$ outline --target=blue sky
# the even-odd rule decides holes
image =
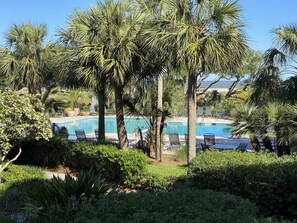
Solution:
[[[91,4],[95,4],[97,0],[0,0],[0,44],[4,45],[4,34],[13,23],[20,24],[24,22],[30,22],[34,24],[38,24],[43,23],[47,24],[49,36],[48,40],[55,39],[55,35],[58,27],[66,27],[67,17],[77,9],[81,9],[88,8]],[[287,24],[297,23],[297,18],[296,14],[297,2],[296,0],[286,0],[282,1],[276,0],[238,0],[243,10],[243,15],[246,25],[246,32],[249,38],[252,49],[263,51],[273,46],[271,30],[275,27]]]

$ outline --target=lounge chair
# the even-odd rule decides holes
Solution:
[[[237,150],[243,152],[245,152],[247,148],[248,144],[247,143],[241,142],[236,149]]]
[[[67,128],[65,126],[61,126],[61,127],[54,123],[52,125],[52,130],[53,134],[62,138],[64,138],[68,139],[69,135]]]
[[[198,118],[199,116],[203,117],[203,107],[198,106],[197,113]]]
[[[87,138],[84,130],[75,130],[75,132],[77,139],[78,142],[93,141],[95,140],[91,138]]]
[[[53,135],[58,135],[60,130],[60,125],[59,127],[56,123],[52,123],[52,131]]]
[[[176,133],[169,133],[168,135],[169,137],[170,149],[173,149],[175,147],[180,147],[181,145],[179,137],[180,136]]]
[[[206,146],[210,146],[215,144],[215,135],[211,133],[208,133],[204,134],[204,143]]]
[[[210,106],[206,106],[205,109],[205,116],[208,117],[212,116],[211,111],[211,107]]]

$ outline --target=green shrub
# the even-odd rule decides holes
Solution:
[[[55,136],[51,138],[47,141],[48,140],[28,141],[22,142],[21,146],[23,151],[17,161],[18,163],[39,165],[43,164],[54,165],[60,164],[66,162],[68,158],[72,152],[72,143],[67,139]],[[15,149],[11,151],[8,157],[13,157],[17,151]]]
[[[175,155],[177,160],[182,161],[187,161],[187,147],[185,146],[183,146],[175,150]]]
[[[145,190],[150,191],[155,191],[153,192],[162,191],[167,191],[167,190],[171,189],[173,181],[176,180],[169,177],[160,176],[155,174],[147,174],[144,178],[142,183]]]
[[[146,156],[142,153],[138,151],[134,150],[127,150],[129,151],[119,150],[115,145],[99,145],[96,143],[90,142],[85,143],[81,143],[74,145],[74,155],[70,162],[71,165],[79,169],[89,169],[93,167],[95,168],[95,170],[101,173],[109,180],[118,182],[131,187],[135,187],[141,180],[143,175],[146,171]]]
[[[112,223],[116,222],[127,223],[136,223],[140,222],[145,223],[162,223],[169,222],[173,223],[196,222],[202,223],[233,222],[254,222],[256,215],[256,209],[254,205],[248,201],[232,195],[210,191],[188,190],[177,190],[172,192],[153,194],[155,193],[144,192],[129,194],[115,194],[106,196],[95,202],[86,202],[79,207],[74,216],[75,222],[81,223],[86,222],[99,222]]]
[[[0,223],[14,223],[16,222],[12,220],[7,217],[6,216],[4,213],[0,212]]]
[[[191,185],[203,189],[209,189],[217,191],[223,191],[247,198],[258,205],[261,211],[264,216],[270,216],[275,215],[293,218],[297,217],[297,165],[297,157],[293,156],[280,158],[271,154],[228,152],[205,152],[194,158],[189,168],[189,174],[191,177]]]

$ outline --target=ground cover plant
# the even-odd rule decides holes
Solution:
[[[14,165],[10,165],[9,168],[4,171],[1,176],[2,183],[0,183],[0,212],[10,213],[17,212],[22,212],[22,207],[23,209],[25,203],[33,201],[32,197],[32,193],[39,188],[41,182],[43,182],[45,178],[44,172],[39,168],[26,166]]]
[[[193,190],[177,190],[166,193],[156,193],[143,192],[128,194],[113,194],[105,196],[97,200],[90,199],[77,206],[71,217],[71,222],[83,223],[84,222],[103,222],[107,223],[112,222],[125,222],[129,223],[138,222],[152,222],[161,223],[170,222],[174,223],[193,222],[208,222],[255,222],[257,209],[252,203],[239,197],[223,193],[208,191]],[[49,222],[54,223],[67,222],[64,216],[59,212],[54,212],[47,219],[43,219],[34,222]],[[48,219],[53,219],[53,221],[48,221]],[[51,217],[56,216],[55,219]]]
[[[190,185],[202,189],[210,189],[216,191],[224,191],[229,193],[238,195],[242,197],[247,198],[256,204],[260,209],[260,214],[267,216],[271,216],[275,215],[287,218],[296,218],[297,190],[296,191],[297,177],[297,156],[291,156],[278,157],[274,154],[270,154],[230,152],[221,152],[214,151],[202,153],[194,159],[189,168]]]

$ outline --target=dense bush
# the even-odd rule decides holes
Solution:
[[[99,145],[96,143],[89,142],[85,143],[79,143],[74,145],[74,149],[72,158],[70,160],[70,164],[76,168],[81,169],[89,169],[93,167],[95,168],[95,170],[101,173],[109,180],[118,182],[128,186],[134,187],[139,183],[143,175],[146,171],[146,156],[142,153],[138,151],[134,150],[125,151],[123,150],[119,150],[116,146],[112,145]]]
[[[246,153],[232,152],[218,152],[214,151],[200,154],[192,162],[189,169],[189,174],[191,177],[191,185],[203,189],[211,189],[217,191],[224,191],[247,198],[259,206],[262,214],[265,216],[270,216],[275,215],[293,218],[297,217],[297,157],[293,156],[279,158],[271,154]]]
[[[96,201],[91,201],[87,200],[74,210],[73,221],[79,223],[90,222],[95,223],[99,222],[112,223],[118,222],[125,223],[152,223],[164,223],[168,222],[172,223],[197,222],[201,223],[234,222],[255,222],[256,213],[256,209],[254,205],[248,201],[235,196],[223,193],[209,191],[189,190],[177,190],[172,192],[156,194],[145,192],[130,194],[114,194],[103,197]],[[65,222],[65,216],[62,216],[53,222]]]
[[[50,122],[48,118],[44,115],[44,108],[40,100],[34,96],[30,96],[19,95],[16,93],[9,90],[1,91],[0,89],[0,155],[2,162],[6,156],[12,148],[14,146],[18,146],[19,142],[25,139],[39,140],[40,139],[48,139],[51,135]],[[0,163],[0,173],[13,161],[8,161],[2,166],[3,163]],[[19,155],[22,149],[18,149],[18,153]]]
[[[72,143],[67,139],[55,136],[47,140],[37,140],[25,141],[21,143],[22,150],[23,150],[20,156],[17,161],[18,163],[39,165],[43,164],[54,165],[60,164],[66,162],[68,158],[72,152]],[[16,148],[11,151],[7,158],[13,157],[17,151]]]
[[[16,222],[12,220],[7,217],[4,213],[0,212],[0,223],[14,223]]]

